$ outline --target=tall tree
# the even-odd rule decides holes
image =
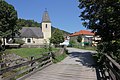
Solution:
[[[83,10],[80,16],[83,21],[84,19],[84,23],[83,23],[87,28],[91,29],[96,32],[96,34],[100,35],[102,37],[102,41],[106,41],[107,42],[118,39],[120,38],[120,0],[79,0],[80,4],[79,3],[79,8]]]
[[[63,42],[64,40],[63,32],[58,29],[55,29],[50,40],[51,43],[59,45],[57,44],[59,44]]]
[[[96,35],[100,35],[100,36],[102,39],[97,48],[98,50],[98,54],[100,61],[101,59],[101,55],[104,53],[109,53],[113,54],[114,57],[112,58],[116,59],[116,61],[120,62],[120,45],[119,47],[120,43],[120,0],[79,0],[80,4],[79,3],[79,8],[83,10],[80,16],[83,21],[84,19],[84,23],[83,23],[87,28],[91,29],[96,32]]]
[[[17,12],[12,5],[9,4],[3,0],[0,0],[0,37],[5,38],[9,36],[13,37],[14,34],[16,34],[14,33],[18,31],[18,27],[16,26],[17,16]]]

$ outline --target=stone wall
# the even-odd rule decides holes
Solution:
[[[42,48],[46,45],[34,45],[30,44],[32,45],[28,44],[30,45],[21,45],[22,48]]]

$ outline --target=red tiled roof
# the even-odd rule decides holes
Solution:
[[[72,36],[85,35],[92,35],[93,37],[94,33],[93,32],[86,30],[81,30],[78,32],[76,32],[68,36]]]

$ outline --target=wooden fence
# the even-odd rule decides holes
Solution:
[[[22,62],[24,63],[20,63],[19,65],[19,63],[15,65],[8,67],[5,65],[8,64],[10,62],[14,62],[15,61],[15,62],[19,60],[25,60],[23,59],[18,59],[18,60],[3,62],[4,63],[0,63],[0,67],[1,65],[4,66],[1,70],[0,68],[0,77],[1,75],[4,76],[0,79],[5,80],[15,80],[13,79],[17,80],[15,79],[20,80],[21,80],[28,76],[29,76],[35,72],[41,70],[41,69],[46,67],[51,64],[52,64],[52,58],[51,53],[46,53],[45,55],[39,58],[34,59],[34,57],[31,57],[31,60],[25,61]]]
[[[107,79],[112,80],[120,80],[120,65],[113,59],[108,55],[106,53],[105,56],[103,60],[104,62],[105,68],[107,71],[108,75],[107,75],[108,77],[109,78],[104,80],[109,80]]]

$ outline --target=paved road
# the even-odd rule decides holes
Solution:
[[[55,64],[52,65],[34,74],[28,78],[24,80],[97,80],[96,73],[95,69],[92,67],[90,66],[94,65],[93,58],[92,60],[91,54],[95,52],[94,51],[84,50],[77,49],[73,48],[68,48],[68,50],[70,54],[69,56],[65,58],[62,62]]]

